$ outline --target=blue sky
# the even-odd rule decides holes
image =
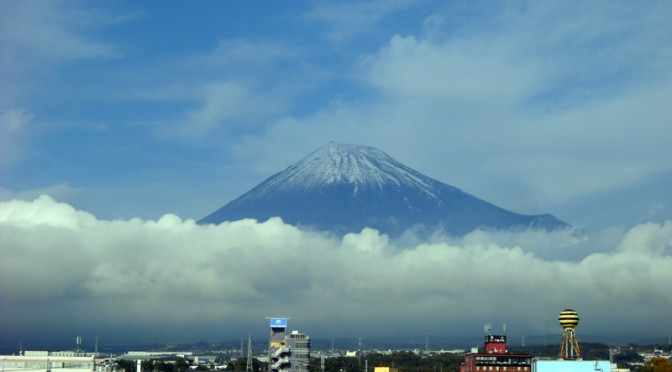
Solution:
[[[426,174],[499,205],[523,213],[552,213],[569,222],[586,228],[664,220],[671,217],[670,164],[670,62],[669,4],[661,1],[644,4],[618,3],[388,2],[301,2],[283,3],[203,2],[196,4],[153,2],[2,2],[2,127],[1,198],[33,198],[44,192],[104,218],[157,218],[168,212],[187,218],[200,218],[330,141],[374,146]]]
[[[672,216],[672,119],[672,2],[566,1],[493,2],[489,1],[238,2],[110,1],[0,1],[0,200],[5,208],[3,237],[10,247],[6,257],[14,257],[26,243],[13,233],[27,221],[38,229],[43,217],[58,226],[118,226],[135,231],[137,220],[148,226],[133,244],[155,239],[151,229],[165,215],[187,229],[190,219],[201,218],[330,141],[375,146],[415,170],[518,213],[550,213],[592,235],[579,244],[569,236],[498,235],[499,254],[517,256],[517,247],[562,271],[569,263],[554,260],[573,258],[575,275],[589,275],[584,263],[592,253],[611,252],[603,272],[618,270],[638,235],[652,260],[663,268],[648,272],[650,283],[668,283],[664,268],[670,261],[669,233]],[[93,296],[95,284],[115,274],[104,267],[63,281],[63,306],[74,306],[69,295],[80,290]],[[16,294],[4,299],[15,305],[15,317],[23,317],[22,301],[52,301],[37,294],[28,300]],[[487,245],[494,237],[477,235],[463,241],[444,241],[457,246]],[[669,294],[654,293],[662,298],[649,317],[655,320],[672,301]],[[79,250],[94,245],[105,258],[104,243],[77,238]],[[552,254],[555,246],[570,247],[573,255]],[[5,270],[5,282],[18,280],[18,272]],[[98,280],[84,289],[77,287],[85,278]],[[328,240],[315,245],[329,247],[346,245]],[[129,243],[122,238],[108,250]],[[91,298],[92,309],[102,305]],[[598,312],[599,302],[588,307]],[[642,230],[659,237],[652,240]]]

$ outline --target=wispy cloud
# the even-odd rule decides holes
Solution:
[[[31,121],[35,116],[26,110],[21,108],[11,108],[4,111],[0,116],[0,128],[3,133],[15,133],[21,131],[27,123]]]
[[[387,42],[352,65],[351,82],[370,94],[364,97],[344,94],[344,105],[324,106],[312,115],[292,119],[282,118],[262,136],[248,139],[253,148],[260,148],[258,156],[269,158],[278,144],[286,142],[299,131],[307,152],[326,137],[346,142],[362,141],[379,147],[433,177],[460,187],[493,202],[518,211],[532,213],[562,208],[573,201],[597,195],[613,189],[632,190],[651,178],[669,173],[670,148],[662,139],[672,136],[666,117],[671,116],[670,106],[663,103],[672,90],[672,77],[669,66],[672,39],[665,30],[669,5],[661,1],[644,6],[623,4],[615,8],[606,4],[554,3],[536,2],[485,9],[489,4],[449,7],[425,18],[433,20],[430,34],[419,32],[391,35]],[[467,12],[472,18],[460,18],[459,12]]]
[[[24,152],[24,131],[26,126],[34,119],[35,115],[31,113],[26,109],[13,107],[0,112],[0,171],[5,171],[11,167],[15,166],[22,159]]]
[[[177,102],[181,108],[174,118],[154,122],[153,127],[158,137],[208,146],[207,136],[216,135],[235,142],[239,135],[246,136],[267,125],[270,119],[281,115],[293,106],[292,100],[313,84],[301,69],[301,49],[278,42],[236,39],[232,40],[219,40],[217,44],[207,51],[199,51],[181,59],[171,59],[137,81],[138,88],[133,95],[133,99],[157,102]],[[171,79],[164,78],[171,75]]]
[[[3,87],[0,93],[1,126],[2,135],[0,141],[0,167],[5,168],[17,163],[35,138],[35,134],[47,127],[37,123],[38,119],[53,123],[53,118],[47,118],[38,114],[44,103],[57,101],[67,89],[58,90],[55,86],[69,66],[82,61],[97,61],[120,57],[123,53],[119,47],[108,41],[104,41],[94,32],[111,25],[106,14],[88,7],[79,2],[51,1],[47,2],[37,1],[16,2],[2,1],[0,5],[0,59],[0,77]],[[30,133],[32,137],[28,138],[26,133]]]
[[[0,44],[7,53],[3,53],[3,67],[12,71],[21,70],[33,67],[37,64],[44,65],[46,61],[53,63],[74,60],[84,58],[107,58],[120,56],[121,51],[115,46],[87,35],[87,30],[95,29],[101,26],[101,14],[90,10],[86,10],[72,3],[55,1],[53,2],[4,2],[0,5],[2,12],[2,23],[0,35]]]
[[[313,8],[308,11],[305,15],[306,19],[322,22],[328,27],[328,38],[337,42],[344,42],[363,33],[365,34],[376,28],[378,22],[393,14],[412,7],[423,1],[415,0],[398,0],[392,1],[370,0],[369,1],[347,2],[342,2],[334,3],[322,1],[313,2]]]

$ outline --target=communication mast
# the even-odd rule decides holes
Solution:
[[[577,312],[571,309],[564,309],[559,316],[559,322],[563,329],[563,333],[559,355],[559,358],[570,360],[581,359],[581,354],[578,340],[574,331],[579,322],[579,317]]]
[[[252,356],[252,342],[251,335],[249,335],[248,338],[248,347],[247,354],[246,371],[252,371],[253,369]]]
[[[77,336],[76,339],[76,351],[77,355],[81,354],[82,350],[81,348],[82,342],[82,338],[81,336]]]

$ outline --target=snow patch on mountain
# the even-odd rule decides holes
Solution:
[[[297,190],[312,190],[321,189],[328,185],[341,184],[347,184],[352,186],[352,193],[354,197],[364,190],[368,190],[381,192],[391,186],[395,189],[399,189],[403,186],[411,188],[417,188],[429,197],[440,203],[440,199],[437,195],[437,182],[401,164],[382,151],[371,147],[331,142],[326,146],[322,147],[295,164],[270,178],[262,187],[247,195],[247,201],[257,198],[271,191],[276,192],[293,192]]]

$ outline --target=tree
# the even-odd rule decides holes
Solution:
[[[672,372],[672,362],[668,359],[660,357],[656,357],[646,362],[644,366],[640,370],[640,372]]]
[[[175,360],[174,369],[176,371],[182,372],[190,370],[189,369],[189,365],[185,359],[183,358],[178,358]]]
[[[127,372],[135,372],[136,368],[136,362],[130,360],[118,359],[116,362],[120,370]]]
[[[153,360],[142,360],[141,365],[141,370],[144,371],[152,371],[153,369]]]
[[[155,360],[153,364],[153,371],[160,372],[173,372],[174,369],[172,364],[171,363],[167,363],[163,360]]]

